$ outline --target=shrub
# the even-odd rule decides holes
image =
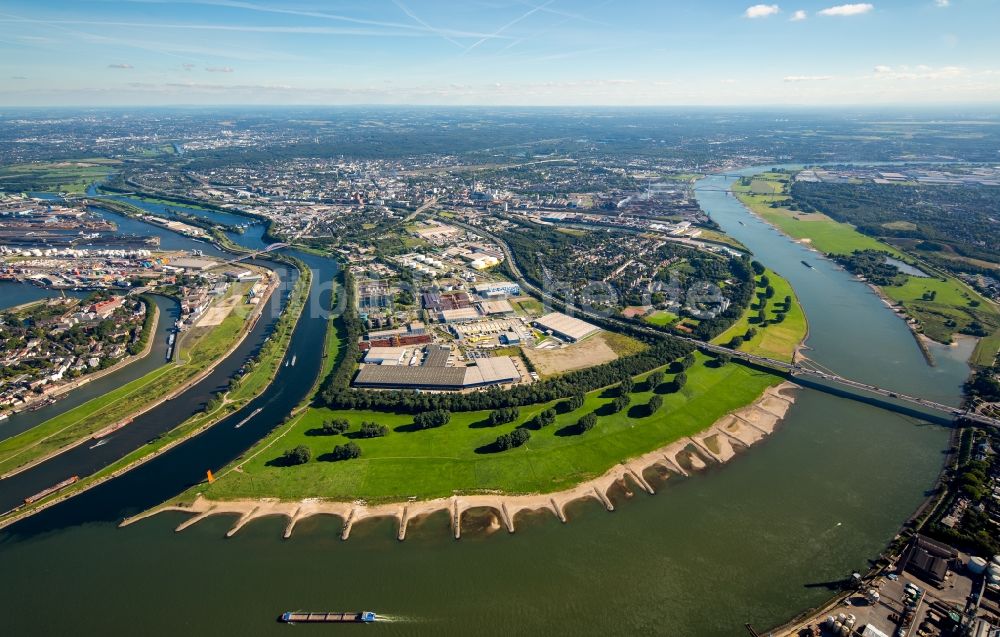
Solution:
[[[647,378],[647,384],[650,389],[654,389],[658,387],[663,382],[664,376],[663,371],[653,371]]]
[[[450,421],[450,412],[443,409],[438,409],[417,414],[414,419],[414,425],[419,429],[427,429],[442,426]]]
[[[519,409],[516,407],[505,407],[493,411],[490,413],[489,420],[490,424],[494,426],[511,422],[517,419],[519,415]]]
[[[287,451],[282,455],[283,464],[291,466],[305,464],[311,459],[312,454],[310,448],[304,445],[300,445],[292,449]]]
[[[619,396],[618,396],[612,401],[611,406],[612,412],[615,413],[621,412],[623,410],[630,404],[631,400],[629,394],[624,394]]]
[[[383,425],[372,422],[363,422],[358,435],[363,438],[369,438],[382,437],[388,434],[388,426]]]
[[[336,445],[330,454],[333,460],[339,461],[357,458],[361,456],[361,449],[355,442],[349,442],[343,445]]]
[[[509,433],[500,435],[495,442],[496,447],[500,450],[508,450],[512,448],[518,447],[526,443],[530,438],[530,432],[524,428],[519,428]]]
[[[556,419],[556,411],[552,407],[541,412],[533,418],[534,424],[539,428],[548,426],[554,423]]]
[[[349,422],[345,419],[335,419],[331,421],[325,421],[321,427],[321,431],[323,435],[334,435],[343,434],[349,427]]]
[[[595,413],[591,412],[581,417],[577,423],[577,426],[582,434],[594,428],[597,422],[597,417]]]

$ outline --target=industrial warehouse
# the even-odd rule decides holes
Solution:
[[[462,361],[456,366],[448,366],[451,359],[451,350],[445,346],[431,345],[425,349],[398,347],[374,347],[368,351],[353,384],[358,388],[457,391],[475,388],[517,382],[522,376],[513,359],[508,356],[475,359],[472,365],[466,366]]]
[[[533,323],[538,329],[551,334],[563,340],[571,343],[579,341],[594,333],[600,331],[599,327],[559,312],[553,312],[536,319]]]

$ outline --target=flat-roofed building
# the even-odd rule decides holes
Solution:
[[[402,362],[407,350],[405,347],[373,347],[369,349],[364,358],[364,363],[379,365],[397,365]]]
[[[520,284],[507,281],[499,281],[497,282],[489,282],[477,284],[472,289],[481,297],[491,298],[507,296],[517,296],[521,294]]]
[[[507,356],[488,358],[477,358],[475,366],[466,368],[465,385],[469,387],[507,383],[514,381],[520,377],[512,358]]]
[[[426,367],[446,367],[450,357],[451,351],[449,347],[443,345],[431,344],[427,348],[425,357],[421,364]]]
[[[559,312],[552,312],[537,319],[533,322],[535,326],[544,331],[550,332],[560,338],[571,342],[575,342],[601,330],[597,326]]]
[[[514,309],[510,302],[501,298],[500,300],[487,301],[483,301],[479,304],[481,311],[484,315],[505,315],[514,313]]]
[[[442,310],[439,314],[439,319],[443,322],[457,322],[475,320],[482,317],[477,309],[470,307],[468,308],[462,308]]]
[[[399,389],[445,391],[456,391],[513,382],[520,379],[520,375],[510,357],[476,359],[475,365],[464,367],[409,366],[385,365],[362,365],[353,383],[354,387],[379,389]]]

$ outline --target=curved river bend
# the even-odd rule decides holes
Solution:
[[[252,523],[229,541],[221,538],[234,519],[213,517],[175,536],[171,531],[185,516],[166,513],[121,530],[114,527],[122,517],[171,496],[244,449],[281,419],[315,375],[325,321],[307,317],[297,327],[292,346],[298,355],[297,378],[282,376],[262,401],[265,411],[238,431],[225,422],[143,467],[0,533],[0,570],[19,583],[0,600],[11,634],[66,632],[78,635],[129,635],[137,624],[149,635],[174,635],[187,632],[258,635],[281,634],[288,630],[273,621],[282,610],[372,609],[392,619],[367,628],[386,635],[505,635],[515,633],[739,635],[748,621],[760,628],[777,624],[831,596],[828,586],[877,555],[919,504],[941,468],[949,431],[871,406],[804,389],[776,434],[729,464],[689,479],[670,478],[655,496],[614,494],[615,501],[631,500],[610,515],[594,501],[570,505],[567,526],[546,513],[519,520],[517,534],[475,532],[476,519],[468,520],[461,542],[451,540],[444,514],[410,523],[406,542],[397,543],[394,521],[371,521],[355,526],[349,542],[339,541],[340,520],[314,517],[300,522],[291,541],[280,540],[285,520],[274,518]],[[699,200],[717,221],[795,285],[811,322],[810,356],[840,373],[955,403],[967,368],[947,351],[939,352],[939,367],[927,367],[904,324],[844,272],[822,262],[811,272],[798,261],[817,257],[757,221],[724,193],[699,192]],[[326,260],[298,254],[328,276],[335,270]]]

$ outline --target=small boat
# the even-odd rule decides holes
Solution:
[[[279,619],[280,622],[289,624],[298,623],[370,623],[376,621],[376,613],[369,611],[361,612],[349,612],[345,613],[337,612],[286,612],[281,615]]]
[[[92,435],[92,439],[97,440],[101,439],[122,428],[132,423],[133,419],[127,419],[118,423],[117,423],[97,432]]]
[[[262,408],[258,408],[252,412],[252,413],[242,420],[237,424],[236,424],[234,428],[238,429],[248,422],[254,417],[262,411]]]
[[[92,450],[108,443],[109,439],[107,438],[102,438],[95,444],[89,447],[89,450]]]
[[[815,269],[813,265],[808,262],[804,260],[802,260],[801,263],[805,266],[811,269]]]
[[[745,226],[746,224],[742,221],[738,221],[739,224]]]
[[[295,366],[297,358],[297,356],[293,354],[293,356],[291,360],[291,365],[294,366]]]

